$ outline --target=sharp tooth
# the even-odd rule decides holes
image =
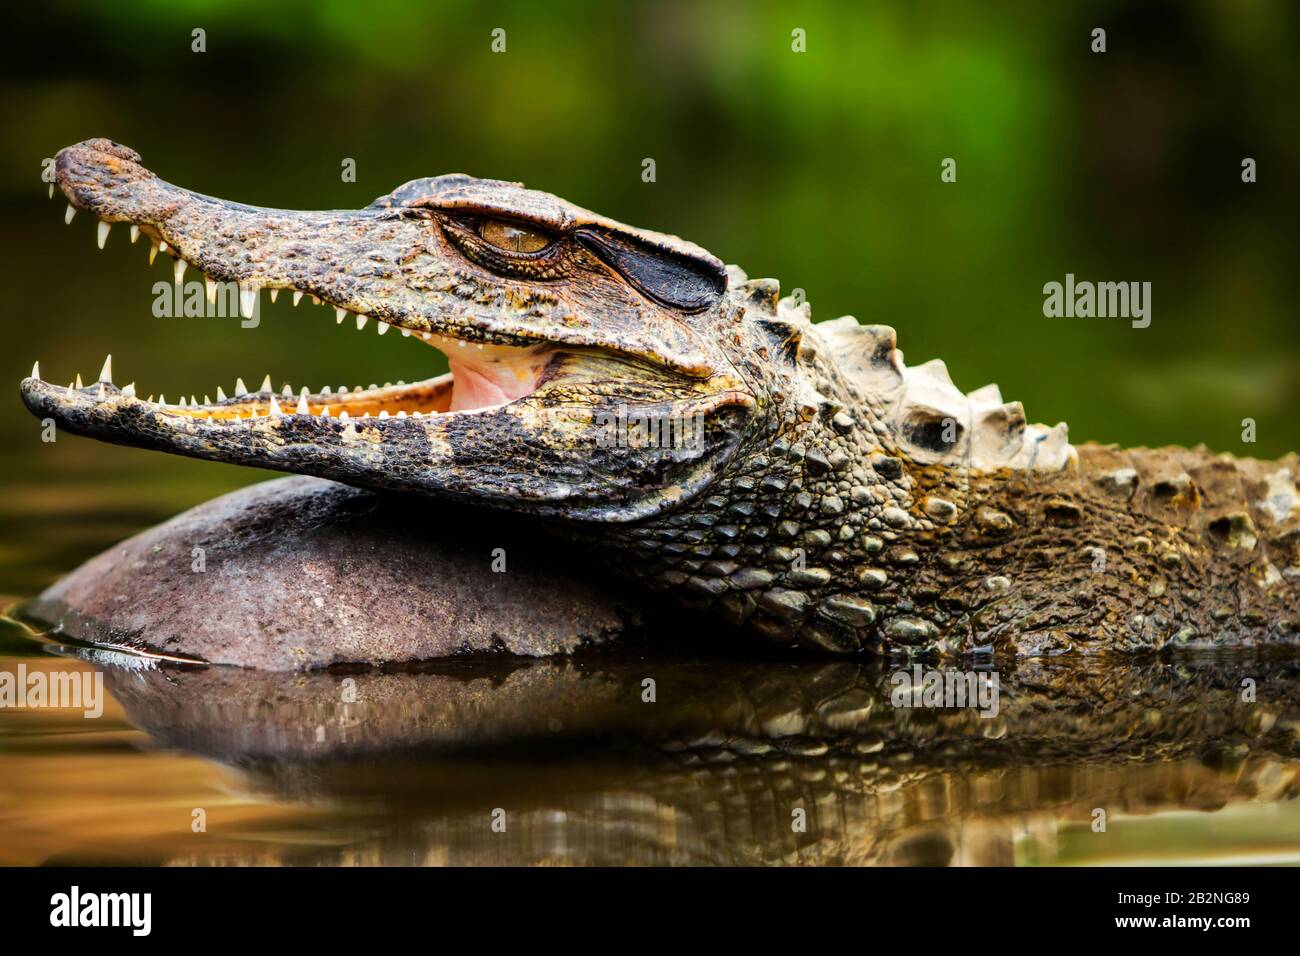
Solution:
[[[69,204],[65,214],[65,224],[70,224],[75,216],[76,210],[71,204]]]
[[[183,408],[187,408],[187,403],[186,399],[183,394],[178,403],[178,407]]]
[[[353,392],[359,392],[363,391],[363,390],[362,386],[358,385],[353,387]]]
[[[160,393],[158,402],[157,404],[161,406],[165,406],[166,404],[165,394]]]
[[[217,282],[209,276],[205,276],[205,285],[206,297],[209,304],[214,304],[216,299],[217,291]]]
[[[79,390],[84,387],[82,381],[80,374],[78,373],[75,380],[75,388]]]
[[[407,328],[402,328],[401,333],[403,337],[408,337],[411,335],[411,331]]]
[[[122,392],[123,397],[136,397],[135,383],[130,383],[123,387]]]
[[[174,263],[174,281],[177,285],[181,283],[187,264],[182,258],[177,258]]]
[[[427,342],[431,340],[431,333],[426,332],[421,334],[422,339]]]
[[[385,410],[381,410],[377,416],[381,419],[386,419],[389,417],[389,413]]]
[[[340,421],[348,421],[349,417],[348,413],[345,409],[340,411],[339,416]]]
[[[218,403],[227,401],[227,398],[222,388],[219,385],[216,390],[217,398]]]
[[[147,403],[152,404],[154,403],[154,398],[152,394],[147,398]]]
[[[283,413],[273,394],[270,398],[270,415],[276,417],[282,416]]]
[[[98,248],[103,249],[111,227],[111,223],[103,221],[98,223],[97,232],[97,242]]]
[[[396,413],[396,417],[400,419],[408,417],[405,410],[400,410]]]
[[[30,377],[39,381],[40,380],[39,363],[38,361],[34,363]]]
[[[345,385],[341,385],[338,390],[340,394],[345,394],[349,392],[349,388]]]
[[[377,389],[377,385],[373,383],[371,383],[368,387],[369,390],[373,390]]]
[[[356,327],[358,331],[362,330],[369,316],[361,314],[356,316]]]
[[[463,340],[457,340],[457,345],[462,348],[466,347],[468,343]]]
[[[106,398],[106,392],[105,387],[103,382],[98,383],[97,398],[102,401]]]
[[[300,302],[304,294],[300,291],[294,291],[292,301],[293,306],[297,306]]]
[[[381,321],[377,323],[378,333],[381,336],[385,334],[389,329],[390,325]]]
[[[48,198],[52,199],[54,192],[54,184],[50,182],[48,190]]]
[[[371,415],[369,411],[366,411],[362,416],[363,419],[368,419],[372,416]]]
[[[275,303],[278,295],[279,289],[277,288],[270,288],[270,302]]]
[[[235,397],[242,397],[248,394],[246,387],[241,378],[237,378],[235,388]]]
[[[281,393],[285,398],[292,398],[294,394],[289,384],[287,382],[282,386]]]
[[[257,304],[259,290],[258,287],[250,284],[240,283],[240,305],[241,313],[244,317],[249,318],[253,317]]]
[[[205,406],[209,406],[213,404],[209,395],[205,394],[203,403]]]
[[[199,403],[193,394],[191,394],[190,399],[190,406],[197,407]]]
[[[129,228],[129,239],[132,244],[136,243],[139,237],[140,233],[138,225],[132,224]]]
[[[335,311],[336,315],[336,324],[341,324],[346,316],[346,312],[344,309],[336,307]]]
[[[322,304],[320,298],[314,294],[311,296],[313,304],[318,305]]]
[[[421,412],[420,411],[416,411],[413,413],[413,417],[418,418],[419,418],[423,417]]]
[[[324,405],[319,413],[319,417],[330,418],[330,414],[328,405]]]
[[[259,389],[259,392],[272,392],[272,387],[271,376],[267,372]]]
[[[159,251],[164,252],[168,251],[168,246],[166,242],[160,239],[159,246]]]
[[[305,415],[310,414],[306,398],[306,392],[300,396],[295,411],[296,413]]]
[[[159,251],[159,246],[156,244],[151,244],[149,255],[149,265],[153,264]]]
[[[111,368],[111,354],[107,355],[99,376],[98,381],[112,383]]]
[[[329,386],[323,386],[321,392],[323,394],[331,394],[333,389]]]

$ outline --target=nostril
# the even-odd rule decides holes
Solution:
[[[111,153],[121,159],[137,163],[141,161],[141,157],[139,153],[127,146],[112,141],[108,141],[108,149],[105,150]]]
[[[141,161],[140,155],[129,147],[106,138],[99,137],[88,140],[68,148],[65,152],[74,153],[91,154],[85,158],[91,159],[96,153],[106,155],[121,160],[137,163]]]

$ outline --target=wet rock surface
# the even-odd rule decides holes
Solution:
[[[74,640],[127,646],[217,663],[274,670],[324,667],[332,664],[402,662],[494,651],[530,656],[566,653],[618,637],[637,616],[635,600],[593,572],[593,562],[517,518],[449,504],[378,495],[319,479],[294,477],[270,481],[210,501],[112,547],[67,575],[21,609],[22,615]]]

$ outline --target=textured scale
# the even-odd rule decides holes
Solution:
[[[996,384],[962,394],[939,359],[909,368],[897,348],[895,330],[844,317],[813,325],[808,304],[779,299],[773,280],[749,281],[732,265],[733,295],[742,309],[763,313],[754,326],[768,337],[769,364],[751,367],[783,401],[708,494],[670,515],[633,528],[626,572],[781,645],[800,645],[824,650],[954,654],[981,650],[1026,655],[1300,643],[1300,499],[1296,491],[1297,457],[1270,463],[1175,448],[1152,450],[1069,444],[1066,426],[1027,425],[1021,404],[1004,401]]]

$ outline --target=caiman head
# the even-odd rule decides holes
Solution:
[[[57,184],[69,201],[68,222],[81,209],[97,217],[100,248],[116,223],[173,258],[178,283],[189,266],[204,273],[210,302],[237,283],[240,311],[251,316],[263,289],[326,305],[328,318],[385,333],[395,328],[416,347],[432,346],[446,354],[451,373],[413,383],[351,390],[275,391],[269,377],[256,392],[237,382],[231,395],[170,403],[143,399],[140,387],[113,385],[108,364],[95,384],[55,385],[34,375],[21,383],[24,401],[33,413],[75,433],[111,442],[328,478],[375,489],[451,497],[541,514],[596,521],[628,521],[670,509],[706,487],[744,443],[764,402],[762,378],[735,359],[750,352],[743,306],[727,294],[728,271],[713,255],[679,238],[631,228],[516,183],[447,175],[410,181],[360,210],[301,211],[261,208],[213,198],[169,184],[144,167],[137,152],[104,138],[64,148],[55,157]],[[661,422],[673,441],[639,441]]]

